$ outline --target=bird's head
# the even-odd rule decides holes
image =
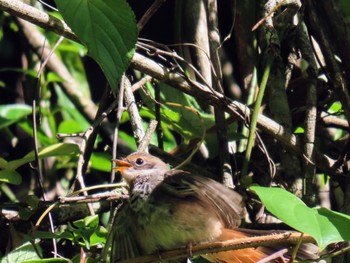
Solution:
[[[117,159],[113,160],[118,166],[114,169],[120,172],[123,177],[129,185],[132,185],[136,178],[147,178],[155,179],[161,177],[161,180],[163,180],[164,174],[169,170],[168,165],[158,158],[149,154],[136,152],[129,155],[124,159]]]

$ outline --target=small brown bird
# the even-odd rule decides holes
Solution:
[[[223,185],[213,180],[179,170],[169,170],[168,165],[156,157],[143,153],[134,153],[121,160],[114,160],[119,166],[115,169],[120,172],[130,187],[130,198],[118,212],[113,224],[111,262],[128,259],[162,250],[167,250],[210,241],[220,241],[251,236],[246,232],[237,228],[240,224],[245,211],[243,207],[242,198],[239,194],[227,188]],[[222,262],[250,263],[257,262],[273,252],[269,248],[248,248],[244,249],[217,253],[204,256],[211,262]]]

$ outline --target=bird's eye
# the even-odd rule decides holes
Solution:
[[[139,159],[136,159],[135,163],[138,165],[140,165],[144,164],[144,160],[141,158],[137,158]]]

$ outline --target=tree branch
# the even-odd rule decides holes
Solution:
[[[204,244],[194,245],[190,249],[186,247],[162,252],[158,252],[154,254],[126,260],[118,262],[120,263],[149,263],[158,262],[161,260],[178,259],[186,257],[191,257],[193,256],[219,252],[221,251],[236,250],[246,248],[254,248],[260,246],[264,246],[293,244],[297,244],[300,239],[300,233],[296,232],[283,232],[285,233],[280,233],[269,235],[250,237],[238,239],[230,240],[222,242],[212,242]],[[315,243],[314,239],[310,236],[304,236],[302,242],[305,243]]]

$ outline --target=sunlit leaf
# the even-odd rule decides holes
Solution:
[[[6,105],[1,105],[0,108],[0,129],[8,126],[19,121],[19,120],[28,115],[32,113],[32,108],[29,106],[25,104],[10,104]]]
[[[110,172],[111,170],[111,157],[109,154],[103,153],[93,152],[90,159],[91,167],[93,169],[105,172]]]
[[[43,158],[57,156],[74,156],[78,154],[79,153],[79,149],[77,145],[76,144],[64,143],[57,143],[59,144],[54,144],[49,146],[40,148],[39,151],[39,158]],[[8,170],[14,170],[26,163],[30,162],[35,160],[35,155],[34,151],[33,151],[28,154],[22,158],[8,162]]]
[[[22,263],[26,261],[35,260],[40,260],[40,258],[36,252],[36,251],[33,246],[30,242],[28,242],[18,247],[1,259],[0,263]]]
[[[88,48],[88,54],[99,64],[107,78],[113,90],[117,89],[117,80],[128,66],[133,56],[138,33],[137,29],[135,16],[127,2],[123,0],[55,0],[60,12],[64,19],[76,34],[80,40]]]
[[[1,170],[0,173],[0,182],[3,182],[11,184],[18,185],[22,182],[22,177],[18,172],[11,170]]]
[[[332,211],[324,208],[316,209],[307,207],[300,199],[287,191],[280,188],[273,188],[253,186],[249,188],[256,193],[266,207],[268,211],[280,219],[285,223],[298,231],[311,235],[317,242],[321,250],[325,248],[329,244],[342,241],[350,241],[350,216]]]

